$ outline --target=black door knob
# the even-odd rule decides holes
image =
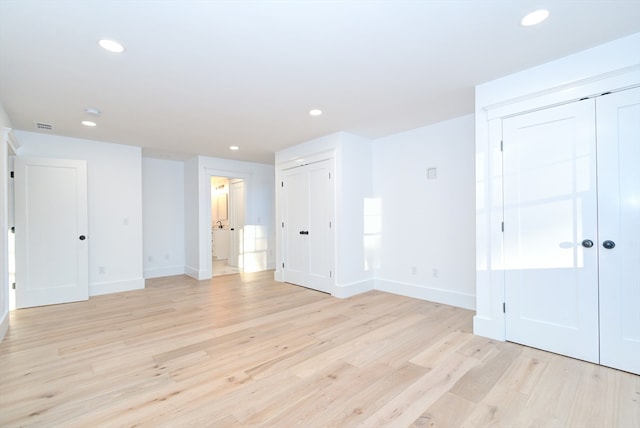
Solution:
[[[81,235],[80,234],[79,239],[83,241],[84,239],[85,241],[86,237],[85,235]]]
[[[594,244],[592,240],[586,239],[581,242],[582,246],[586,248],[590,248],[593,247]]]
[[[615,246],[616,245],[614,241],[609,240],[605,240],[602,244],[605,249],[613,249]]]

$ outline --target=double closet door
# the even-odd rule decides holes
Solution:
[[[333,282],[333,267],[334,241],[333,234],[334,190],[331,159],[296,167],[283,171],[281,187],[283,194],[282,224],[284,241],[283,250],[283,275],[285,281],[324,292],[330,293]]]
[[[640,89],[635,88],[503,119],[503,169],[506,339],[512,341],[565,355],[640,374]]]

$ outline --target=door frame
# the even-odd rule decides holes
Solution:
[[[332,183],[333,189],[333,201],[332,212],[333,224],[331,230],[331,253],[330,257],[332,265],[332,283],[329,293],[333,295],[333,290],[336,283],[337,275],[337,266],[336,253],[337,238],[339,231],[339,227],[337,216],[337,206],[339,183],[338,185],[339,175],[337,169],[337,155],[336,150],[328,150],[286,160],[276,165],[276,202],[275,206],[276,210],[276,269],[274,275],[274,280],[285,283],[286,279],[282,265],[285,259],[286,243],[286,236],[283,232],[282,222],[284,221],[285,209],[285,202],[282,184],[286,172],[292,169],[303,166],[324,161],[329,161],[330,169],[333,175]]]
[[[502,230],[503,215],[502,188],[502,157],[500,152],[502,133],[502,118],[576,101],[583,98],[640,86],[639,74],[640,64],[624,66],[613,64],[603,71],[602,55],[611,55],[610,48],[593,48],[587,60],[573,63],[568,59],[563,60],[563,65],[551,64],[528,70],[476,87],[475,131],[476,153],[476,313],[473,319],[473,333],[504,342],[506,336],[504,306],[504,252]],[[632,52],[621,48],[615,55],[625,56],[624,61],[633,58]]]
[[[244,195],[245,224],[247,209],[248,193],[251,187],[251,174],[235,171],[204,167],[203,182],[202,184],[205,190],[201,198],[202,211],[199,232],[200,238],[205,237],[209,237],[206,239],[201,239],[200,242],[205,242],[199,246],[199,257],[204,270],[200,279],[209,279],[213,277],[213,258],[211,240],[210,236],[211,232],[211,177],[218,177],[229,178],[229,180],[240,179],[244,181],[245,188]]]

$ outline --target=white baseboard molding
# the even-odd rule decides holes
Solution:
[[[171,276],[177,275],[181,275],[185,274],[185,266],[169,266],[167,267],[162,267],[150,269],[144,271],[144,278],[155,278]]]
[[[193,278],[197,280],[200,280],[211,279],[211,272],[208,272],[208,276],[206,270],[200,270],[189,266],[185,266],[185,269],[184,274]]]
[[[284,282],[284,278],[283,273],[281,270],[275,270],[274,273],[274,281],[280,282]]]
[[[143,289],[145,288],[144,278],[136,278],[138,279],[133,279],[118,281],[106,282],[90,284],[89,287],[89,296],[94,296],[114,293],[128,291]]]
[[[350,297],[369,291],[374,290],[374,280],[371,279],[343,285],[338,284],[334,284],[331,295],[338,298],[346,298]]]
[[[10,323],[10,313],[11,312],[7,311],[3,314],[1,321],[0,319],[0,343],[4,338],[5,336],[8,331]]]
[[[463,293],[455,292],[449,290],[423,286],[419,285],[381,279],[375,279],[375,289],[377,290],[419,299],[432,301],[466,309],[475,310],[476,300],[475,295]]]
[[[473,319],[473,334],[501,341],[505,341],[505,328],[504,323],[501,319],[500,321],[494,319],[483,317],[476,315]]]

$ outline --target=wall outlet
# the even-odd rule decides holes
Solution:
[[[436,179],[437,177],[437,169],[434,167],[427,169],[427,179]]]
[[[433,277],[435,278],[439,278],[439,270],[435,268],[434,268],[432,272]]]
[[[416,275],[417,274],[417,270],[416,266],[412,266],[411,271],[412,275]]]

